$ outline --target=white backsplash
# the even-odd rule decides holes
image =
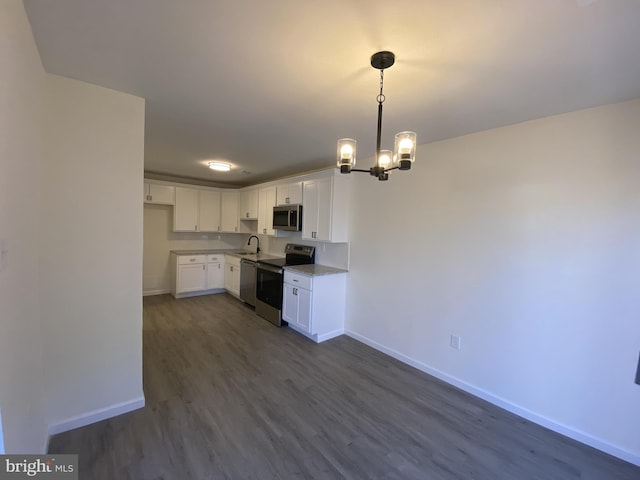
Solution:
[[[300,232],[292,232],[289,236],[280,238],[260,235],[261,245],[262,252],[277,255],[284,255],[284,250],[287,243],[293,243],[306,245],[310,245],[316,247],[316,256],[315,261],[316,263],[333,267],[348,270],[349,266],[349,243],[331,243],[317,242],[306,240],[302,240]]]

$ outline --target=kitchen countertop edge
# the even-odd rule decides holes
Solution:
[[[328,266],[317,264],[308,264],[304,265],[299,265],[285,266],[284,269],[290,271],[306,275],[313,276],[332,275],[337,274],[348,273],[348,271],[343,269]]]
[[[266,260],[269,259],[282,258],[281,256],[266,254],[258,254],[239,249],[186,249],[184,250],[171,250],[170,253],[181,256],[217,254],[226,254],[234,256],[241,259],[245,258],[252,261]]]

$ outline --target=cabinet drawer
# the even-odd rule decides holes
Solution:
[[[210,263],[222,263],[224,260],[224,255],[220,254],[211,254],[207,255],[207,262]]]
[[[178,257],[178,264],[182,265],[185,264],[200,264],[205,263],[206,259],[206,255],[194,255],[190,256],[182,255]]]
[[[289,271],[285,270],[284,275],[284,282],[302,288],[309,290],[313,289],[312,288],[312,277],[305,275],[299,274]]]

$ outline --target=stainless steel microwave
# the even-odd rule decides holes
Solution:
[[[302,205],[295,204],[297,205],[285,205],[273,207],[273,229],[291,231],[302,231]]]

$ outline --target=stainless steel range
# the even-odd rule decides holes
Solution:
[[[315,247],[305,245],[291,244],[287,244],[285,248],[285,258],[258,261],[256,275],[256,293],[255,310],[258,315],[276,325],[281,327],[282,323],[281,311],[282,307],[283,285],[283,266],[295,265],[310,264],[315,263]]]

